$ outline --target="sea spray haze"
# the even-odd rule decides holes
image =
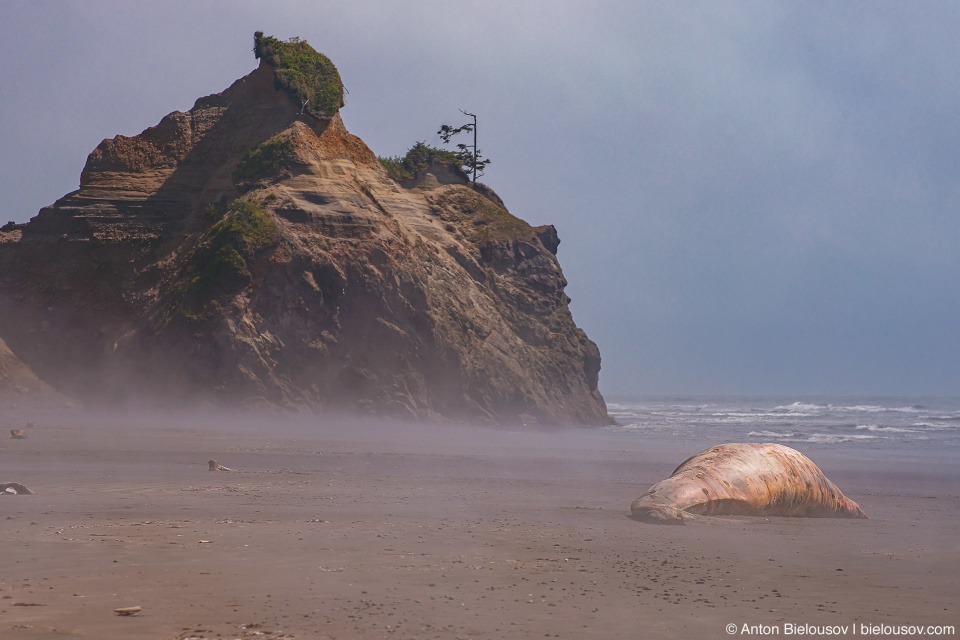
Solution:
[[[189,112],[173,112],[138,136],[106,139],[88,156],[78,190],[65,196],[27,223],[0,232],[0,336],[20,359],[54,389],[90,404],[172,399],[354,411],[400,418],[518,424],[605,424],[610,422],[598,386],[600,350],[573,321],[557,256],[559,239],[553,226],[533,227],[511,214],[490,187],[470,184],[459,169],[436,161],[403,185],[391,179],[367,145],[346,130],[338,112],[343,103],[342,83],[333,63],[301,40],[283,41],[256,33],[259,67],[221,93],[200,98]]]

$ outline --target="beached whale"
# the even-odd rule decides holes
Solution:
[[[670,477],[655,484],[631,504],[631,517],[644,522],[682,525],[684,514],[867,518],[859,506],[844,495],[811,460],[796,450],[779,444],[763,443],[735,443],[715,446],[696,454],[677,467]]]

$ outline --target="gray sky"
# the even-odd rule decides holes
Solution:
[[[416,139],[439,145],[439,124],[462,124],[458,107],[479,114],[480,149],[493,160],[484,179],[517,215],[534,224],[554,223],[562,240],[559,254],[576,320],[601,347],[601,390],[608,394],[816,394],[959,395],[960,382],[960,4],[952,2],[619,2],[399,2],[60,2],[0,0],[0,219],[21,222],[76,187],[86,156],[105,137],[137,134],[173,110],[188,110],[198,97],[221,91],[257,65],[252,53],[253,32],[305,39],[337,64],[349,93],[342,118],[379,155],[401,155]]]

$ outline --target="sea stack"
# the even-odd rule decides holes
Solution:
[[[459,167],[434,161],[402,184],[392,178],[363,141],[347,132],[339,114],[345,92],[335,65],[300,39],[282,41],[256,33],[255,50],[260,66],[222,92],[199,99],[188,112],[173,112],[137,136],[105,139],[87,158],[78,189],[45,208],[26,225],[6,225],[0,233],[0,337],[21,362],[53,389],[90,405],[143,401],[212,402],[231,406],[261,404],[427,420],[598,425],[610,422],[599,388],[600,351],[572,319],[557,257],[558,235],[552,226],[533,227],[511,213],[491,188],[470,183]]]

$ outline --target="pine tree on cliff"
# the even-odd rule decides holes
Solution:
[[[477,116],[460,109],[462,114],[473,118],[473,123],[468,123],[458,127],[443,124],[437,133],[443,140],[444,144],[448,144],[453,136],[466,132],[474,132],[473,145],[457,144],[457,156],[461,165],[472,172],[472,182],[476,183],[477,176],[482,176],[486,166],[491,160],[481,157],[481,153],[477,146]]]

